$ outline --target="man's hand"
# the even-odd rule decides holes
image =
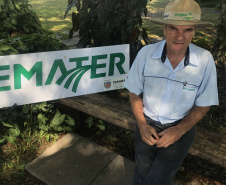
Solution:
[[[136,119],[138,126],[140,130],[141,139],[146,143],[149,145],[154,145],[159,139],[159,137],[157,133],[154,128],[147,124],[147,123],[144,116],[143,109],[143,102],[140,96],[137,96],[137,95],[133,93],[129,93],[130,101],[132,110]]]
[[[181,136],[187,132],[189,130],[203,118],[210,108],[210,106],[204,107],[194,106],[188,115],[176,126],[172,127],[171,127],[163,131],[158,134],[160,138],[156,145],[157,148],[165,147],[165,148],[174,143],[181,138]]]
[[[141,138],[143,141],[149,145],[153,145],[156,144],[159,139],[159,137],[155,129],[146,123],[143,123],[142,126],[139,127],[140,131]]]
[[[158,148],[164,147],[165,148],[174,143],[178,140],[180,139],[183,134],[180,129],[176,126],[172,127],[171,127],[163,131],[158,134],[160,138],[157,142],[156,145],[157,149]]]

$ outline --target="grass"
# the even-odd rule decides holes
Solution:
[[[64,16],[67,6],[67,1],[65,0],[28,0],[29,4],[31,4],[34,11],[38,16],[43,26],[43,27],[56,33],[62,33],[70,30],[72,26],[71,19],[71,15],[72,11],[76,11],[74,7],[69,13],[65,19],[64,20]]]
[[[43,152],[51,143],[48,143],[43,140],[37,141],[38,136],[34,133],[31,138],[25,130],[17,140],[15,144],[12,144],[8,143],[2,146],[1,145],[0,156],[0,184],[3,185],[20,185],[24,184],[29,185],[43,185],[45,184],[35,178],[31,175],[25,170],[25,166]]]

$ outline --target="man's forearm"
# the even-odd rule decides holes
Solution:
[[[153,128],[149,125],[147,123],[144,116],[143,111],[143,102],[141,98],[135,94],[134,93],[130,93],[129,95],[130,97],[130,101],[131,107],[135,117],[140,131],[141,139],[146,143],[149,145],[153,145],[157,142],[159,138],[157,133],[154,128]]]
[[[208,111],[210,107],[199,107],[197,106],[193,108],[192,109],[190,112],[177,126],[171,127],[159,133],[160,139],[156,144],[157,149],[158,148],[165,147],[165,148],[174,143],[178,140],[188,131],[202,119]]]
[[[194,107],[193,107],[189,114],[186,116],[185,117],[178,125],[179,128],[183,134],[184,134],[200,121],[206,114],[209,111],[210,107],[211,106],[204,107],[196,106]]]
[[[141,124],[145,122],[146,122],[144,117],[143,110],[143,102],[141,98],[142,97],[140,97],[133,93],[129,93],[131,107],[132,109],[132,111],[136,119],[138,126],[139,127],[140,125],[138,124]]]

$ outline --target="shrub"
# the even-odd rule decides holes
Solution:
[[[39,33],[36,33],[32,34],[24,35],[20,36],[16,36],[1,40],[0,43],[0,56],[5,55],[21,54],[30,53],[40,52],[51,51],[61,50],[68,49],[68,47],[66,46],[57,39],[52,35],[47,35]]]
[[[7,38],[11,36],[16,32],[23,33],[43,33],[44,31],[38,18],[36,14],[30,9],[31,5],[29,3],[28,5],[28,0],[0,0],[0,39]]]

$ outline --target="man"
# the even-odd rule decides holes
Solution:
[[[124,85],[130,92],[130,98],[131,106],[137,122],[137,129],[135,133],[135,153],[136,163],[134,179],[133,185],[167,185],[171,183],[194,140],[195,134],[195,126],[204,116],[212,105],[218,105],[218,96],[215,64],[211,54],[207,51],[190,43],[195,34],[196,25],[210,26],[210,23],[200,21],[201,13],[199,5],[194,0],[175,0],[167,5],[164,12],[164,19],[153,19],[150,21],[160,24],[164,24],[164,30],[165,40],[157,43],[146,46],[139,52],[132,66]]]

